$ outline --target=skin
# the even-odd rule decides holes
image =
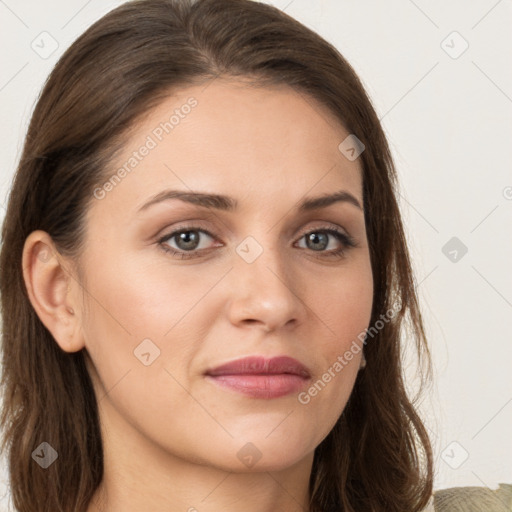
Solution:
[[[199,102],[124,179],[88,209],[86,247],[78,263],[60,256],[47,232],[35,231],[26,240],[23,257],[24,273],[30,299],[39,316],[64,352],[74,352],[85,348],[99,406],[104,452],[104,478],[87,512],[173,511],[204,512],[233,511],[262,512],[308,510],[308,485],[314,451],[331,430],[344,409],[361,366],[360,352],[307,404],[300,404],[295,393],[275,399],[252,398],[206,380],[204,370],[248,355],[292,356],[310,368],[311,384],[316,382],[369,324],[373,294],[373,282],[363,210],[345,201],[302,214],[295,207],[301,200],[346,190],[363,205],[361,160],[348,161],[337,147],[349,134],[325,106],[287,86],[259,89],[239,80],[217,79],[207,85],[190,86],[169,97],[139,122],[113,166],[113,173],[145,142],[148,135],[192,96]],[[236,212],[203,208],[177,200],[164,201],[138,213],[142,205],[166,188],[229,195],[240,202]],[[200,231],[194,259],[182,259],[165,252],[162,245],[185,251],[176,236],[159,245],[158,239],[182,227],[208,230],[214,237]],[[341,258],[327,256],[344,243],[327,234],[328,246],[307,245],[305,234],[333,227],[351,236],[358,246],[346,248]],[[246,237],[253,237],[263,252],[250,264],[235,250]],[[143,365],[133,352],[147,338],[161,351],[150,365]],[[236,454],[249,442],[249,453],[261,457],[250,468]],[[50,259],[40,257],[46,250],[54,254]]]

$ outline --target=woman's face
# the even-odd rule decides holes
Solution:
[[[369,324],[374,291],[363,209],[361,159],[347,158],[338,147],[349,135],[329,111],[312,99],[289,88],[254,88],[240,82],[217,79],[205,86],[188,87],[164,101],[137,126],[122,154],[117,156],[113,166],[111,184],[100,183],[88,213],[86,247],[81,263],[85,278],[81,316],[84,345],[94,364],[90,368],[99,402],[102,425],[133,448],[135,438],[163,454],[232,471],[271,470],[287,467],[308,457],[330,431],[344,409],[360,367],[361,333]],[[301,376],[294,365],[240,365],[222,372],[213,369],[248,356],[267,359],[284,356],[296,359],[308,371]],[[308,200],[343,192],[340,200],[314,208],[301,208]],[[171,198],[170,190],[188,194],[188,199]],[[223,197],[205,202],[203,194]]]

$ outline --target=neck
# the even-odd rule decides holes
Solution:
[[[242,473],[212,466],[204,461],[185,460],[174,455],[149,440],[133,427],[122,429],[118,426],[110,428],[102,422],[103,454],[103,479],[86,512],[137,512],[141,510],[175,512],[228,512],[242,510],[246,512],[309,512],[309,482],[314,452],[292,466],[274,471],[250,470]]]

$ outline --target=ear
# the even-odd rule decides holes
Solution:
[[[84,346],[84,341],[81,329],[80,310],[80,305],[77,300],[79,296],[77,292],[80,285],[72,274],[71,270],[57,250],[49,234],[40,230],[31,233],[25,241],[22,259],[23,275],[29,298],[32,305],[41,321],[51,333],[61,349],[67,352],[75,352],[81,350]]]

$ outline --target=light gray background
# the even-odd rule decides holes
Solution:
[[[435,489],[465,485],[496,487],[499,482],[512,483],[512,271],[512,183],[511,160],[512,132],[512,2],[508,0],[451,1],[401,0],[386,1],[278,0],[269,1],[314,30],[336,46],[358,72],[369,93],[391,144],[401,181],[401,205],[408,234],[423,309],[435,365],[435,384],[420,410],[430,430],[435,449],[436,469]],[[91,24],[122,1],[79,0],[26,1],[0,0],[1,73],[0,78],[1,127],[0,218],[35,100],[44,80],[63,51]],[[43,30],[59,43],[55,53],[44,59],[30,47],[33,41],[40,45]],[[0,476],[0,497],[6,493],[5,471]],[[412,360],[408,372],[413,390],[415,371]],[[459,246],[444,246],[455,236]],[[463,256],[460,242],[468,248]]]

